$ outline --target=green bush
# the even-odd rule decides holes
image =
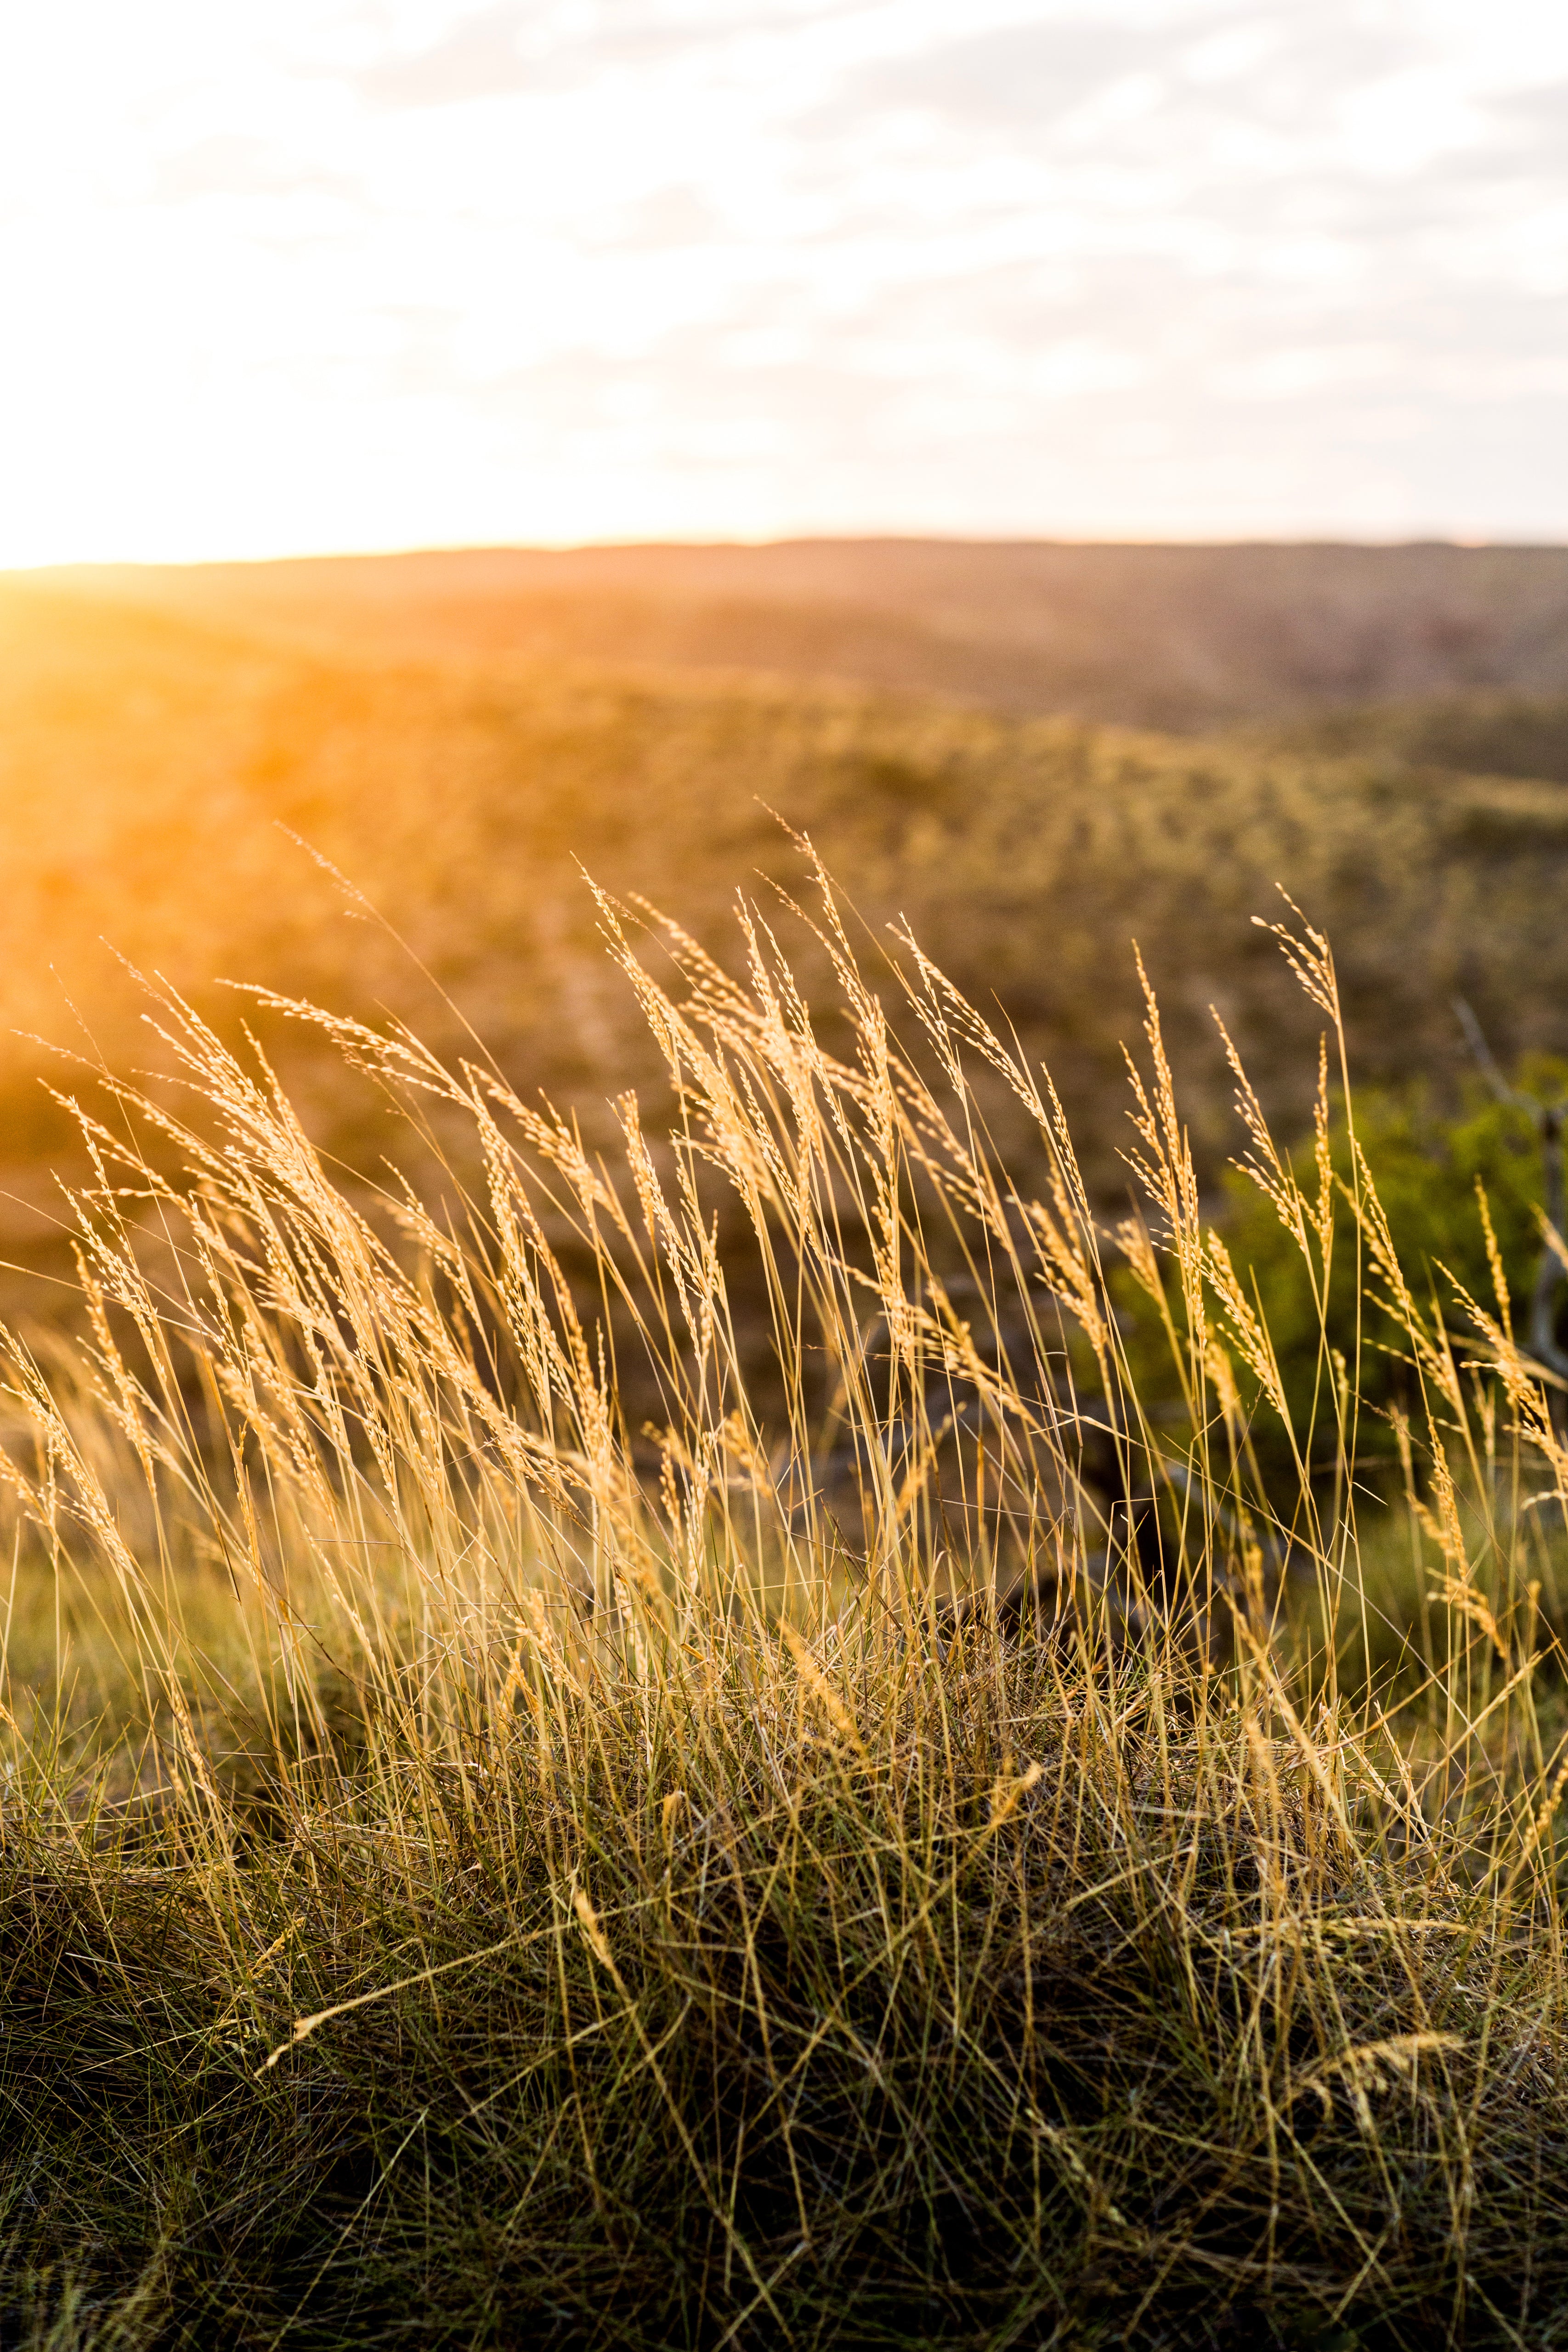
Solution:
[[[1222,1227],[1237,1265],[1267,1313],[1297,1426],[1305,1429],[1316,1417],[1332,1446],[1331,1418],[1321,1412],[1323,1384],[1337,1357],[1353,1375],[1363,1412],[1415,1412],[1416,1376],[1398,1307],[1388,1307],[1355,1212],[1357,1145],[1375,1187],[1405,1277],[1422,1302],[1460,1338],[1471,1328],[1460,1291],[1495,1315],[1499,1307],[1479,1194],[1495,1235],[1511,1318],[1522,1333],[1543,1246],[1540,1219],[1544,1196],[1541,1140],[1528,1110],[1501,1102],[1475,1084],[1458,1117],[1442,1115],[1423,1088],[1358,1090],[1352,1127],[1341,1102],[1329,1128],[1329,1148],[1334,1184],[1332,1265],[1321,1313],[1310,1269],[1264,1192],[1245,1170],[1233,1166],[1225,1174]],[[1568,1097],[1568,1062],[1532,1055],[1517,1071],[1516,1089],[1548,1103]],[[1288,1155],[1305,1188],[1317,1189],[1314,1141],[1310,1137]],[[1371,1425],[1363,1442],[1375,1454],[1381,1442]]]

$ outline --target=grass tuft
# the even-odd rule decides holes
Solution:
[[[1561,1814],[1568,1780],[1564,1659],[1549,1604],[1568,1482],[1555,1391],[1485,1299],[1422,1306],[1399,1265],[1364,1159],[1294,1173],[1237,1067],[1245,1154],[1323,1310],[1314,1376],[1283,1378],[1268,1317],[1207,1222],[1152,996],[1133,1095],[1138,1210],[1112,1234],[1089,1195],[1055,1091],[905,938],[900,1043],[816,868],[811,920],[846,1008],[829,1051],[763,917],[745,908],[741,978],[668,929],[656,981],[626,911],[602,902],[606,936],[668,1062],[670,1110],[654,1128],[627,1097],[613,1166],[490,1069],[301,1008],[447,1160],[448,1182],[369,1201],[339,1186],[263,1063],[237,1056],[175,996],[157,1007],[186,1089],[154,1098],[114,1079],[79,1114],[96,1179],[74,1202],[83,1318],[72,1349],[7,1341],[5,1450],[14,1561],[5,1628],[0,2326],[16,2346],[1279,2346],[1545,2345],[1568,2339]],[[1327,1336],[1335,1250],[1398,1328],[1402,1400],[1365,1462],[1361,1370]],[[1328,945],[1303,927],[1283,943],[1327,1028],[1321,1133],[1341,1021]],[[976,1109],[975,1068],[1012,1088],[1035,1143],[1004,1166]]]

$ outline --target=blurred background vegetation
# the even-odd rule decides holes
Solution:
[[[802,867],[785,827],[807,831],[875,939],[900,916],[960,985],[1050,1066],[1107,1215],[1125,1203],[1123,1044],[1142,1021],[1133,940],[1158,990],[1204,1184],[1286,1330],[1295,1276],[1268,1211],[1227,1164],[1240,1139],[1211,1006],[1230,1028],[1279,1131],[1306,1129],[1315,1020],[1259,928],[1284,887],[1335,943],[1367,1148],[1410,1258],[1489,1290],[1473,1188],[1484,1181],[1511,1281],[1522,1299],[1538,1255],[1539,1152],[1528,1120],[1484,1094],[1453,1005],[1466,997],[1501,1062],[1560,1089],[1568,1037],[1568,556],[1552,551],[939,548],[912,543],[439,557],[14,577],[0,585],[0,1245],[8,1312],[39,1315],[65,1263],[54,1187],[73,1132],[39,1082],[78,1083],[39,1043],[156,1069],[164,1057],[131,965],[184,990],[226,1035],[249,1019],[336,1158],[370,1175],[403,1132],[303,1032],[217,985],[251,982],[372,1021],[404,1018],[447,1052],[476,1032],[524,1096],[542,1088],[602,1135],[610,1094],[660,1079],[636,1004],[603,954],[586,874],[615,894],[640,893],[729,955],[735,887],[795,889]],[[1004,1145],[1020,1148],[1008,1098],[975,1073]],[[833,985],[796,933],[819,1014],[832,1021]],[[1339,1317],[1353,1347],[1353,1276],[1347,1245]]]

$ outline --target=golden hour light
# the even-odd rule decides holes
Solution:
[[[1568,5],[1499,0],[48,0],[0,26],[0,2352],[1562,2352],[1568,2319]]]
[[[6,303],[0,562],[181,559],[379,546],[877,530],[1205,536],[1321,533],[1549,536],[1564,523],[1557,433],[1567,388],[1568,198],[1561,106],[1568,19],[1539,0],[1216,7],[1208,0],[978,0],[961,16],[923,0],[464,5],[464,0],[283,0],[270,8],[66,1],[15,18],[0,51],[0,271]]]

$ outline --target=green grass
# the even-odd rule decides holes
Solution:
[[[1404,1485],[1363,1487],[1357,1362],[1323,1346],[1305,1405],[1285,1394],[1265,1321],[1206,1223],[1152,1001],[1136,1114],[1143,1213],[1110,1237],[1094,1213],[1051,1088],[911,947],[900,1045],[821,886],[810,912],[843,1009],[827,1051],[755,912],[739,980],[676,932],[672,987],[648,978],[607,903],[609,941],[668,1060],[673,1104],[655,1146],[623,1097],[618,1158],[597,1160],[483,1063],[444,1065],[406,1034],[328,1025],[339,1048],[478,1189],[346,1196],[274,1083],[166,995],[159,1013],[189,1086],[180,1111],[117,1086],[88,1118],[96,1181],[75,1202],[83,1314],[75,1345],[11,1343],[5,1455],[15,1505],[0,1853],[5,2005],[0,2051],[0,2329],[16,2347],[291,2346],[1545,2346],[1568,2340],[1568,2100],[1558,1817],[1568,1711],[1546,1565],[1561,1544],[1568,1463],[1547,1392],[1485,1299],[1439,1328],[1403,1286],[1364,1169],[1352,1159],[1347,1238],[1325,1160],[1299,1185],[1243,1088],[1244,1145],[1320,1299],[1339,1249],[1394,1308],[1408,1364]],[[1032,1145],[1004,1164],[977,1116],[973,1068],[1011,1089]],[[1134,1381],[1128,1283],[1168,1346],[1158,1397]],[[1332,961],[1315,933],[1292,949],[1331,1034],[1340,1018]]]

